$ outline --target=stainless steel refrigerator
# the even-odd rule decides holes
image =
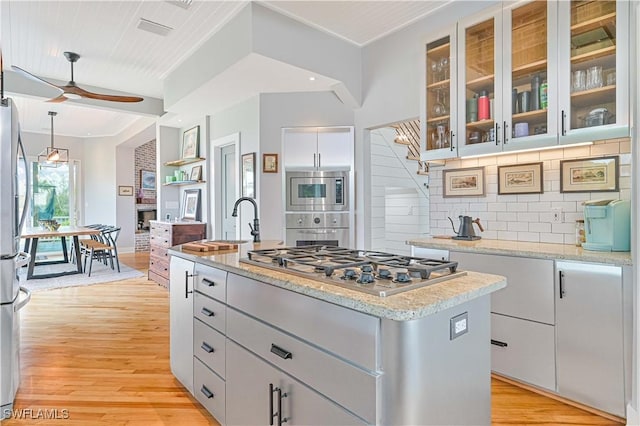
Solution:
[[[0,418],[10,417],[15,397],[20,381],[20,309],[27,304],[31,296],[28,290],[20,285],[19,269],[28,263],[29,255],[19,251],[20,235],[26,216],[26,206],[29,183],[29,176],[24,148],[21,142],[17,110],[12,99],[0,99],[0,410]],[[18,173],[20,161],[24,161],[24,202],[20,203]]]

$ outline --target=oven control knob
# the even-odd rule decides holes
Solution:
[[[321,223],[320,222],[320,218],[319,217],[315,217],[314,219],[314,223],[317,224]]]
[[[297,224],[302,224],[303,223],[303,219],[301,218],[299,218],[297,222],[299,223]]]
[[[332,224],[337,224],[337,219],[334,218],[332,222],[334,223]]]

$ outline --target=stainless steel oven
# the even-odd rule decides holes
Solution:
[[[345,211],[349,210],[348,193],[348,171],[288,171],[285,173],[286,185],[286,211]]]
[[[338,213],[329,212],[325,213],[286,213],[286,245],[291,246],[324,245],[330,246],[351,247],[349,228],[349,213]]]

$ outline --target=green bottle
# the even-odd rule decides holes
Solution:
[[[539,95],[540,101],[540,105],[541,109],[547,109],[548,107],[548,96],[547,91],[548,85],[546,80],[544,80],[540,87],[539,92],[540,90],[540,97]]]

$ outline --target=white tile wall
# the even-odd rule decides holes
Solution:
[[[480,233],[483,238],[538,242],[575,244],[575,220],[583,218],[581,202],[592,199],[631,199],[631,159],[629,138],[594,142],[591,146],[571,147],[535,152],[471,159],[447,161],[444,169],[485,166],[486,197],[442,198],[442,168],[432,168],[430,179],[430,235],[452,235],[452,228],[446,216],[452,217],[457,228],[459,222],[457,215],[468,215],[479,218],[485,229],[485,233]],[[565,193],[560,193],[560,160],[619,155],[620,177],[619,182],[620,192]],[[543,162],[543,172],[544,194],[511,195],[497,195],[497,166],[531,162]],[[561,208],[564,215],[564,223],[553,223],[551,208]]]
[[[411,248],[404,243],[409,239],[428,235],[430,213],[429,209],[428,190],[425,185],[429,181],[426,176],[417,175],[417,162],[405,159],[408,147],[393,143],[396,132],[391,128],[384,128],[371,131],[371,206],[371,250],[388,251],[401,254],[409,254]],[[446,215],[438,215],[437,212],[430,217],[440,217],[446,220]]]

